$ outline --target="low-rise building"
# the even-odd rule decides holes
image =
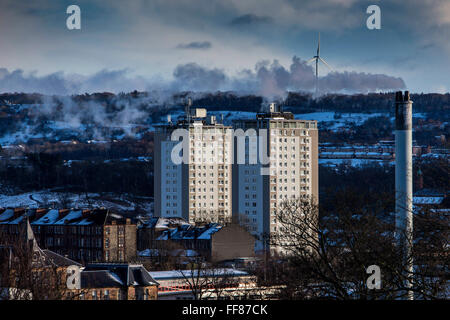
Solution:
[[[141,250],[141,256],[145,256],[147,252],[156,252],[160,254],[162,250],[169,248],[176,250],[184,250],[187,255],[199,255],[209,261],[215,262],[244,257],[254,257],[254,252],[255,238],[247,231],[242,227],[237,224],[229,224],[224,226],[216,223],[211,223],[201,226],[195,226],[188,224],[181,224],[174,228],[168,228],[159,232],[153,232],[154,235],[159,234],[153,241],[148,243],[146,250]]]
[[[74,289],[68,295],[79,300],[157,300],[158,284],[150,274],[142,265],[126,264],[115,264],[101,263],[88,265],[80,272],[81,278],[80,289]]]
[[[136,224],[120,215],[113,213],[106,209],[37,209],[9,208],[0,210],[0,231],[6,236],[14,238],[19,232],[19,224],[28,219],[40,247],[51,250],[76,261],[85,263],[94,262],[124,262],[129,261],[136,257]]]

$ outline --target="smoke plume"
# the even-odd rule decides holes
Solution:
[[[249,69],[242,70],[235,75],[227,75],[224,70],[216,68],[207,68],[195,63],[184,64],[176,66],[173,72],[173,80],[160,80],[151,79],[140,76],[133,76],[129,70],[102,70],[92,75],[88,76],[59,72],[39,77],[36,73],[26,73],[22,70],[9,71],[0,67],[0,92],[20,92],[64,95],[91,92],[111,92],[116,93],[136,90],[143,91],[159,90],[172,92],[187,91],[205,92],[218,90],[257,94],[267,98],[277,97],[283,97],[287,91],[313,91],[315,87],[315,77],[313,67],[300,58],[294,56],[288,69],[276,60],[272,61],[261,61],[256,64],[253,70]],[[361,72],[332,72],[319,78],[320,93],[364,93],[385,90],[393,90],[406,88],[403,79],[383,74],[372,74]]]

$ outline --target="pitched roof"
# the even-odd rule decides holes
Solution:
[[[77,266],[82,266],[81,264],[75,261],[56,253],[50,250],[46,249],[45,249],[43,250],[42,250],[46,257],[48,259],[54,264],[61,267],[66,266],[76,265]]]
[[[112,272],[108,270],[92,270],[88,271],[84,270],[81,273],[81,288],[101,288],[120,287],[124,285],[120,278]]]
[[[142,228],[166,229],[174,228],[185,225],[191,225],[182,218],[178,217],[152,217],[146,222],[142,225]]]
[[[116,275],[121,281],[121,282],[127,286],[143,286],[158,285],[158,283],[153,279],[148,271],[141,265],[122,264],[106,263],[98,263],[96,264],[90,264],[86,266],[85,271],[96,271],[105,270],[110,272]]]
[[[184,240],[193,239],[206,240],[210,240],[212,235],[213,234],[220,230],[223,226],[216,223],[213,223],[203,226],[182,225],[176,228],[171,230],[165,230],[156,240],[169,240],[167,239],[176,240]]]
[[[178,270],[158,271],[154,271],[150,272],[151,276],[155,279],[160,280],[177,279],[181,279],[188,278],[192,276],[193,273],[195,277],[200,271],[200,276],[213,277],[225,277],[223,276],[237,277],[248,276],[249,274],[245,271],[229,268],[219,268],[217,269],[190,270]]]
[[[37,225],[41,226],[46,225],[69,225],[73,226],[80,225],[104,225],[106,221],[110,222],[116,220],[119,224],[127,222],[126,220],[122,215],[110,213],[107,209],[103,208],[83,209],[65,209],[61,210],[55,209],[20,209],[9,208],[5,209],[0,209],[0,224],[20,224],[24,219],[28,219],[32,226]]]

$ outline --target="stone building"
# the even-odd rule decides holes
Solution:
[[[176,251],[184,250],[186,256],[200,256],[209,261],[215,262],[245,257],[254,257],[254,252],[255,238],[242,227],[237,224],[228,224],[224,226],[216,223],[212,223],[201,226],[196,226],[188,224],[180,224],[171,228],[167,228],[157,233],[159,235],[154,237],[152,242],[140,244],[148,250],[140,252],[151,251],[156,251],[160,254],[170,247]],[[156,234],[154,231],[148,230],[153,228],[141,228],[139,232],[143,232]]]
[[[81,272],[81,285],[80,289],[75,289],[70,292],[68,296],[77,300],[156,300],[158,293],[158,283],[152,277],[148,271],[141,265],[112,263],[88,264]]]
[[[48,249],[68,258],[82,263],[97,262],[124,262],[132,260],[136,255],[136,224],[120,215],[112,213],[105,209],[66,209],[62,210],[54,209],[35,209],[9,208],[0,210],[0,230],[4,236],[13,237],[18,235],[20,224],[28,219],[40,248]]]

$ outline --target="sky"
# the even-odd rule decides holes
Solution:
[[[17,91],[65,94],[96,91],[167,90],[189,90],[204,91],[231,90],[256,93],[269,96],[280,95],[286,90],[312,91],[315,87],[313,65],[305,62],[315,55],[319,31],[321,39],[321,55],[332,68],[320,65],[320,87],[325,92],[340,92],[347,93],[407,89],[413,92],[433,92],[444,93],[450,91],[450,0],[192,0],[108,0],[55,1],[51,0],[0,0],[0,92]],[[366,26],[367,6],[377,4],[381,10],[381,30],[369,30]],[[67,7],[74,4],[81,8],[81,30],[68,30],[66,26]]]

